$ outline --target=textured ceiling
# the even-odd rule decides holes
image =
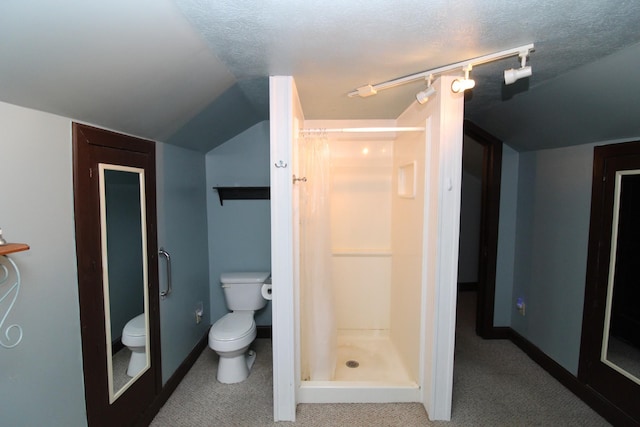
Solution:
[[[412,102],[422,83],[415,83],[384,91],[367,99],[347,98],[346,93],[364,84],[375,83],[534,42],[536,47],[530,58],[534,76],[508,87],[502,83],[502,70],[519,66],[516,57],[477,67],[471,72],[478,85],[467,96],[465,116],[519,149],[582,143],[583,137],[565,125],[579,126],[583,117],[593,118],[602,109],[619,120],[591,120],[588,138],[640,134],[632,118],[640,115],[631,86],[637,79],[640,3],[634,0],[455,0],[366,0],[326,0],[322,2],[287,0],[158,0],[87,2],[40,0],[36,9],[31,2],[7,0],[0,2],[0,100],[42,110],[145,137],[159,139],[204,152],[266,117],[268,110],[267,75],[294,75],[307,119],[394,119]],[[593,83],[612,91],[597,89],[598,99],[590,93]],[[621,76],[602,83],[604,75]]]
[[[405,109],[421,84],[406,85],[364,100],[344,97],[346,93],[367,83],[375,83],[529,43],[535,43],[537,50],[530,57],[535,72],[528,85],[534,86],[584,64],[640,41],[637,25],[640,20],[640,6],[637,1],[616,1],[521,0],[517,2],[481,0],[408,0],[393,2],[387,0],[302,2],[296,1],[261,1],[177,0],[180,9],[237,78],[271,75],[295,75],[306,117],[313,119],[395,118]],[[476,68],[472,74],[479,85],[468,108],[474,110],[490,108],[503,99],[501,70],[519,65],[515,58]]]

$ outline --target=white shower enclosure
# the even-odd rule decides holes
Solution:
[[[293,78],[284,76],[270,78],[272,239],[274,403],[274,420],[295,420],[295,405],[301,402],[423,402],[431,419],[449,420],[451,412],[461,177],[463,97],[449,90],[453,76],[443,76],[433,83],[439,94],[424,106],[414,102],[394,121],[305,121]],[[421,131],[328,137],[331,154],[330,272],[333,317],[327,321],[335,330],[337,346],[335,353],[320,348],[335,368],[328,376],[324,367],[322,376],[314,379],[308,368],[308,354],[315,351],[305,339],[311,334],[305,316],[314,298],[322,298],[323,293],[310,293],[300,261],[305,255],[300,239],[301,203],[307,183],[293,180],[301,177],[298,151],[302,143],[301,128],[373,127],[382,125],[425,129]],[[349,367],[359,362],[365,363],[357,368]]]

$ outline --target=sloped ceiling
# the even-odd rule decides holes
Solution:
[[[640,132],[634,118],[640,116],[640,103],[635,102],[636,67],[640,62],[640,33],[636,28],[640,18],[640,3],[633,0],[521,0],[515,3],[502,0],[403,0],[395,2],[384,0],[327,0],[320,2],[242,0],[160,0],[75,2],[71,0],[41,0],[37,3],[12,0],[0,2],[0,100],[61,115],[127,133],[171,143],[205,152],[268,116],[268,75],[294,75],[307,119],[394,119],[412,102],[423,83],[407,84],[365,99],[349,98],[345,94],[356,88],[533,42],[537,49],[529,56],[534,75],[509,87],[502,83],[502,70],[519,66],[516,57],[477,67],[471,72],[478,85],[467,97],[464,116],[520,150],[637,136]]]
[[[0,100],[10,103],[53,113],[142,137],[164,140],[237,81],[223,62],[218,59],[169,0],[144,0],[136,1],[116,0],[102,1],[44,0],[36,2],[10,0],[0,2]]]
[[[269,119],[268,108],[269,110],[268,96],[269,90],[267,77],[242,80],[228,89],[169,138],[168,143],[199,151],[206,152],[230,139],[259,122]]]

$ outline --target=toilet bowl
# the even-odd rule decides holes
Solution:
[[[227,308],[233,310],[214,323],[209,332],[208,337],[209,347],[219,355],[219,360],[216,378],[219,382],[227,384],[241,382],[247,378],[256,358],[256,353],[248,348],[257,336],[254,313],[266,305],[267,301],[262,295],[262,289],[270,275],[267,271],[256,273],[226,273],[220,277]]]
[[[257,336],[255,321],[254,323],[253,313],[246,312],[234,313],[233,312],[224,316],[211,327],[209,334],[209,347],[216,351],[220,357],[218,366],[217,377],[219,382],[228,384],[233,383],[240,382],[247,378],[256,356],[254,352],[248,352],[249,346]]]
[[[131,377],[134,377],[147,366],[146,345],[146,331],[145,318],[144,313],[135,317],[128,322],[123,329],[121,341],[123,345],[127,346],[131,350],[131,354],[126,374]]]

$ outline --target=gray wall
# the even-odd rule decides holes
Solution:
[[[593,143],[565,148],[519,153],[517,215],[515,246],[515,257],[511,309],[511,326],[518,332],[570,372],[577,375],[585,284],[592,173]],[[518,296],[524,298],[526,305],[526,316],[520,315],[515,306],[515,300]],[[511,159],[507,156],[507,164]]]
[[[204,154],[159,142],[156,146],[157,183],[158,244],[171,254],[173,292],[160,302],[162,353],[162,366],[163,384],[167,381],[197,343],[206,333],[210,324],[208,254],[205,177],[205,158]],[[162,257],[159,261],[160,283],[161,290],[166,287],[166,262]],[[196,324],[195,317],[196,305],[201,302],[204,307],[204,316],[200,324]]]
[[[10,349],[0,348],[0,424],[8,426],[86,426],[79,313],[73,212],[71,120],[7,104],[0,102],[0,226],[9,241],[30,244],[31,250],[10,255],[19,267],[22,275],[22,287],[16,303],[4,325],[19,324],[23,329],[23,340],[17,347]]]
[[[264,120],[206,154],[207,184],[207,210],[209,229],[209,254],[211,297],[211,320],[214,322],[228,312],[220,286],[219,280],[221,272],[238,271],[270,271],[271,262],[270,253],[270,202],[266,200],[228,200],[221,206],[214,186],[269,186],[269,122]],[[256,314],[256,324],[261,325],[271,325],[271,302]]]

